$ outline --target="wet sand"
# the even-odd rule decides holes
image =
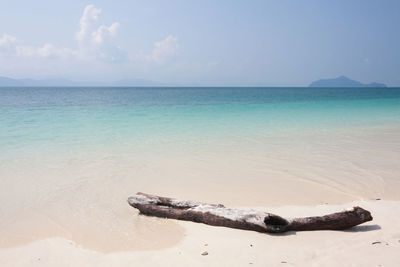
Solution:
[[[159,146],[96,148],[90,151],[65,151],[60,155],[48,154],[11,158],[0,163],[1,190],[0,199],[0,264],[18,266],[35,265],[50,266],[57,262],[57,266],[98,266],[114,264],[122,266],[134,263],[144,266],[191,264],[195,266],[225,264],[234,265],[237,254],[239,265],[269,263],[273,265],[285,264],[334,265],[336,256],[345,262],[345,266],[382,262],[383,266],[395,266],[394,250],[398,250],[400,235],[396,228],[399,216],[400,184],[400,127],[394,126],[382,128],[354,129],[302,134],[213,141],[202,140],[184,144],[164,144]],[[300,214],[311,215],[315,212],[325,213],[350,206],[353,201],[371,210],[375,220],[353,231],[337,232],[328,231],[307,233],[293,233],[282,236],[268,235],[141,216],[125,202],[127,197],[139,191],[212,203],[221,203],[233,207],[261,207],[289,217]],[[204,249],[210,252],[208,256],[200,256]],[[376,240],[382,243],[372,245]],[[206,242],[210,247],[203,247]]]

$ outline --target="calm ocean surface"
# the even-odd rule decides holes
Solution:
[[[4,156],[10,152],[67,147],[83,148],[93,146],[136,144],[154,144],[188,142],[207,139],[256,138],[285,133],[295,133],[299,131],[329,131],[340,128],[400,125],[400,88],[238,88],[88,88],[0,88],[0,155]]]

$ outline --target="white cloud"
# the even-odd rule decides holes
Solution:
[[[171,35],[168,35],[165,39],[154,43],[154,48],[152,53],[151,58],[155,63],[160,64],[164,64],[173,57],[176,53],[179,47],[178,40],[177,38]]]
[[[23,45],[19,44],[16,37],[7,34],[3,34],[3,36],[0,40],[0,52],[8,56],[15,56],[25,58],[23,57],[30,58],[67,58],[71,56],[76,55],[76,52],[70,49],[64,48],[56,48],[53,44],[47,43],[41,46],[37,46]]]
[[[54,44],[47,43],[42,46],[38,47],[32,46],[26,46],[20,45],[16,46],[16,55],[19,56],[24,57],[45,58],[68,58],[77,54],[76,51],[70,50],[72,49],[62,48],[58,48],[53,45]]]
[[[4,33],[1,39],[0,37],[0,45],[1,47],[10,45],[16,42],[16,38],[15,37],[5,33],[5,35]]]
[[[0,52],[4,55],[31,58],[60,58],[64,59],[73,57],[75,58],[89,60],[100,60],[110,62],[119,62],[125,59],[126,53],[117,46],[112,43],[112,39],[116,34],[120,24],[116,21],[109,26],[103,25],[97,25],[101,9],[97,8],[93,5],[87,5],[84,10],[81,18],[79,22],[79,28],[76,37],[78,44],[78,50],[75,50],[67,48],[60,48],[50,43],[46,43],[40,46],[35,46],[18,43],[16,38],[8,34],[3,34],[0,39]]]
[[[118,22],[114,22],[109,26],[101,25],[97,28],[97,22],[100,14],[102,10],[97,8],[93,5],[89,5],[85,7],[85,8],[82,16],[80,20],[80,25],[79,30],[76,35],[77,39],[80,44],[89,42],[93,44],[100,44],[104,42],[108,38],[106,37],[111,37],[115,35],[120,25]]]
[[[120,48],[112,43],[112,37],[115,36],[120,25],[117,21],[108,26],[102,25],[98,26],[97,23],[102,10],[92,5],[87,5],[84,10],[79,25],[79,29],[76,35],[78,41],[80,58],[90,60],[98,59],[99,60],[111,62],[117,62],[124,60],[125,54]]]
[[[16,39],[14,36],[4,33],[2,37],[0,39],[0,52],[9,53],[15,53]]]
[[[92,41],[95,43],[100,44],[104,42],[106,38],[111,37],[115,35],[117,30],[119,27],[120,26],[118,22],[114,22],[113,24],[108,27],[103,25],[99,27],[96,31],[92,32]]]
[[[85,8],[79,24],[80,26],[79,31],[78,31],[76,36],[79,42],[82,42],[89,37],[95,29],[96,23],[98,19],[98,15],[101,13],[101,9],[96,8],[94,5],[89,5],[85,7]]]
[[[8,56],[26,57],[43,58],[66,58],[76,54],[76,52],[70,49],[64,48],[56,48],[53,44],[47,43],[39,47],[35,46],[26,45],[22,45],[17,42],[17,38],[8,34],[4,34],[0,39],[0,52]]]
[[[117,21],[106,25],[101,22],[101,14],[102,10],[92,5],[88,5],[84,9],[75,33],[71,36],[75,41],[75,45],[71,47],[58,46],[50,42],[45,42],[34,45],[22,42],[17,38],[9,34],[0,34],[0,57],[3,63],[2,67],[10,69],[12,65],[14,69],[32,69],[31,64],[39,71],[35,66],[41,66],[40,71],[52,73],[62,70],[62,72],[69,71],[78,73],[83,76],[91,72],[98,71],[107,69],[107,73],[111,73],[114,69],[117,74],[121,69],[129,72],[133,69],[139,69],[140,71],[147,72],[158,65],[164,65],[174,57],[179,49],[178,38],[172,35],[168,35],[162,40],[155,42],[153,47],[149,46],[147,52],[139,53],[133,51],[129,54],[123,50],[117,45],[116,40],[120,25]],[[120,63],[125,62],[118,69],[115,64],[108,63]],[[95,66],[98,68],[92,67],[82,67],[85,66]]]

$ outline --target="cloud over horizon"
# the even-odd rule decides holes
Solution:
[[[115,38],[120,27],[120,23],[116,21],[107,26],[99,22],[100,16],[103,10],[91,4],[86,6],[79,21],[79,25],[75,34],[76,48],[58,47],[50,42],[47,42],[41,45],[32,45],[21,43],[18,38],[8,33],[3,33],[0,37],[0,56],[15,57],[20,60],[29,59],[44,59],[56,61],[61,60],[86,61],[100,61],[104,64],[121,63],[135,64],[135,59],[141,54],[136,51],[125,51],[116,43]],[[173,58],[179,47],[177,38],[172,35],[168,35],[165,39],[154,42],[152,50],[148,49],[149,51],[144,57],[149,64],[164,65]]]
[[[152,52],[151,59],[158,64],[164,64],[175,55],[179,47],[178,40],[177,38],[171,35],[168,35],[165,39],[154,43],[154,48]]]
[[[357,80],[368,82],[379,81],[394,87],[400,84],[398,72],[400,65],[400,35],[398,34],[400,1],[390,1],[384,5],[372,0],[365,1],[361,4],[351,1],[342,1],[326,4],[313,0],[304,5],[298,4],[288,5],[279,1],[258,1],[251,4],[240,1],[229,2],[217,1],[184,2],[175,0],[167,1],[121,1],[117,4],[109,1],[38,1],[21,0],[17,1],[3,1],[0,12],[0,76],[37,79],[58,78],[81,81],[90,80],[107,81],[127,79],[139,79],[152,80],[167,84],[190,85],[281,86],[302,86],[324,77],[334,77],[344,74]]]
[[[116,61],[123,61],[125,54],[119,47],[112,43],[112,39],[117,33],[117,31],[120,26],[119,22],[114,22],[109,26],[102,25],[98,26],[98,18],[102,11],[101,9],[97,8],[93,5],[89,5],[85,7],[79,23],[79,29],[76,34],[76,38],[78,42],[79,56],[83,59],[97,59],[111,62]]]

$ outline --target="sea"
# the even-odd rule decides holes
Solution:
[[[106,147],[141,144],[156,145],[216,140],[220,142],[244,138],[254,139],[276,135],[308,131],[308,132],[331,131],[342,128],[394,125],[400,125],[400,88],[283,88],[207,87],[203,88],[181,87],[132,88],[86,87],[68,87],[24,88],[14,87],[12,88],[0,88],[0,158],[21,153],[38,153],[42,151],[55,151],[67,148],[90,149],[94,147]]]
[[[222,203],[230,207],[269,207],[287,205],[292,206],[349,203],[353,201],[374,199],[399,200],[400,180],[400,88],[335,88],[157,87],[135,88],[121,87],[1,87],[0,92],[0,204],[0,248],[19,246],[42,239],[61,237],[83,248],[107,253],[128,250],[163,249],[174,245],[184,238],[184,228],[172,220],[165,220],[140,216],[126,201],[129,196],[139,191],[147,193],[212,203]]]

